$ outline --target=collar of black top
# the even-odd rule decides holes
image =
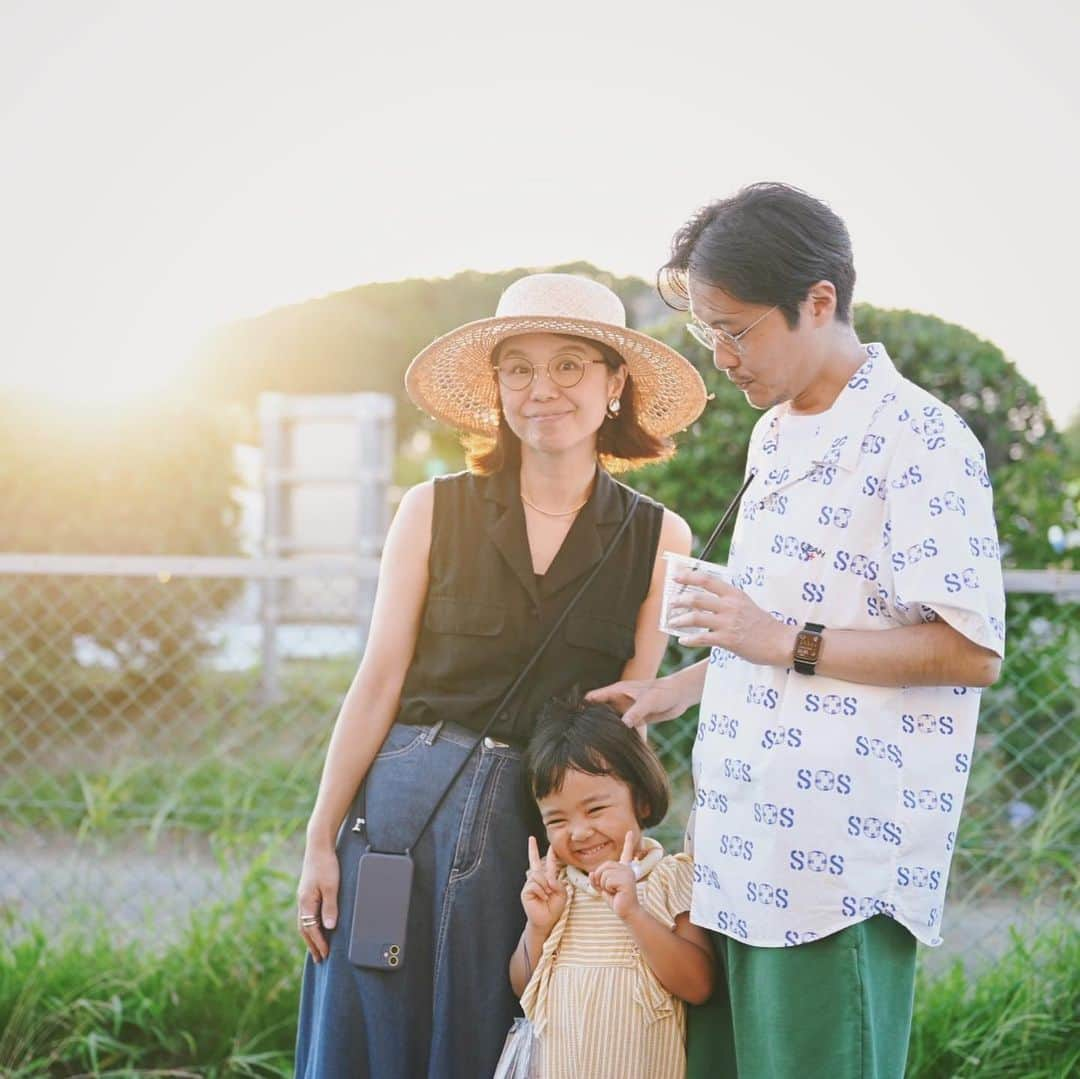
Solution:
[[[597,524],[619,523],[624,517],[629,491],[602,468],[598,467],[596,482],[593,493],[582,513],[592,513]],[[520,473],[516,468],[502,470],[488,477],[484,492],[484,497],[503,506],[509,506],[520,500]]]

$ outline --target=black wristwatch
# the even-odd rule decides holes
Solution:
[[[822,633],[825,627],[821,624],[807,622],[797,635],[793,653],[793,665],[796,672],[805,675],[814,675],[816,671],[816,664],[820,656],[822,644]]]

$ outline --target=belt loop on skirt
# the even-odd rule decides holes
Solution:
[[[441,719],[434,723],[424,739],[426,745],[430,747],[434,744],[445,721]]]

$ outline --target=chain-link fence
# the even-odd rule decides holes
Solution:
[[[285,909],[329,731],[361,650],[357,621],[284,624],[266,613],[264,598],[298,588],[308,610],[346,611],[359,582],[371,584],[376,564],[228,559],[116,558],[0,555],[0,817],[3,833],[0,902],[17,925],[57,926],[82,918],[104,918],[126,934],[163,936],[206,900],[229,898],[255,860],[274,867]],[[991,956],[1007,943],[1010,926],[1029,934],[1053,922],[1075,918],[1080,830],[1080,730],[1077,686],[1080,682],[1080,574],[1026,573],[1009,574],[1009,652],[1001,679],[984,697],[976,750],[946,909],[944,955]],[[655,729],[653,736],[671,772],[676,797],[659,837],[677,847],[692,795],[688,768],[695,719],[690,715]]]

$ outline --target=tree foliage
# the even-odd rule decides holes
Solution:
[[[299,394],[375,392],[391,393],[398,402],[399,437],[406,441],[425,420],[405,395],[404,374],[409,361],[430,341],[464,323],[492,316],[504,288],[533,269],[519,268],[493,273],[468,271],[441,279],[418,279],[364,285],[227,326],[206,341],[195,361],[196,390],[219,400],[253,404],[259,392],[270,391]],[[664,307],[650,286],[640,278],[610,275],[584,261],[549,268],[554,272],[580,273],[605,283],[623,298],[631,325],[654,320]]]
[[[1049,541],[1049,529],[1073,513],[1066,504],[1067,461],[1063,439],[1052,423],[1041,395],[996,346],[961,327],[932,316],[860,305],[856,310],[856,326],[862,341],[883,341],[901,373],[953,407],[965,419],[984,448],[994,489],[996,515],[1006,566],[1040,568],[1052,564],[1072,566],[1071,555],[1062,560]]]

